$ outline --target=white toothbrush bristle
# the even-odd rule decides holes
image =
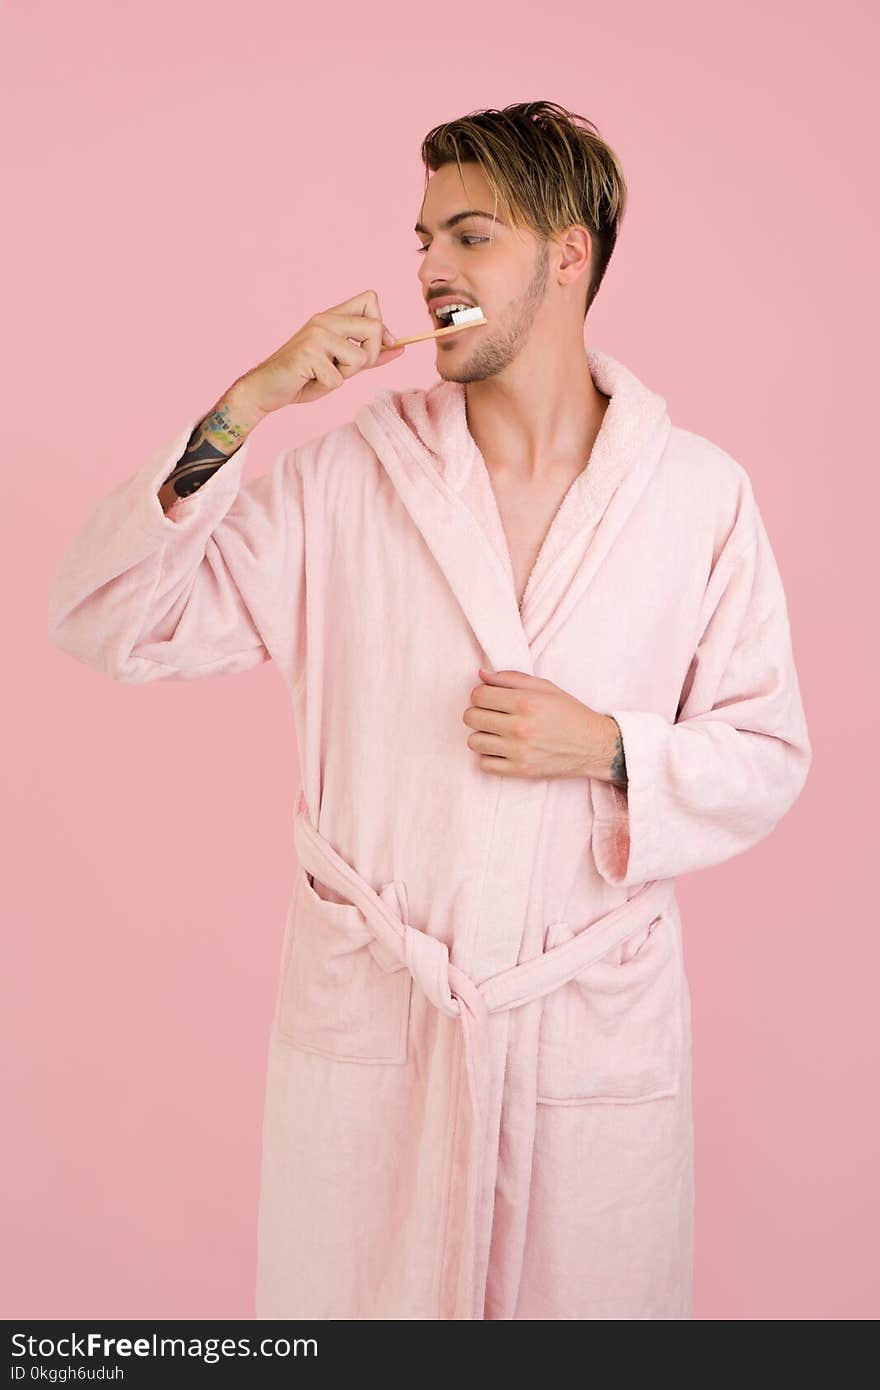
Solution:
[[[452,323],[459,325],[464,323],[481,321],[484,317],[483,312],[480,306],[476,306],[465,309],[454,311],[451,316]]]

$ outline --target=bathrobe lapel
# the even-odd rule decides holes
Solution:
[[[418,435],[413,434],[385,398],[392,393],[385,393],[357,413],[356,423],[382,463],[409,514],[433,554],[490,663],[496,669],[510,666],[530,672],[532,659],[509,576],[473,514],[438,470]]]

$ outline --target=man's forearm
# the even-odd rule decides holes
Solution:
[[[183,455],[158,491],[158,499],[165,513],[179,497],[187,496],[203,485],[240,446],[251,431],[264,417],[265,413],[254,404],[243,381],[237,381],[221,398],[194,430]]]

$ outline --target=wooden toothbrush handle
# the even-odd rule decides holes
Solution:
[[[442,336],[461,331],[470,327],[484,324],[488,321],[484,318],[479,320],[466,323],[449,325],[424,334],[397,340],[393,346],[401,346]]]

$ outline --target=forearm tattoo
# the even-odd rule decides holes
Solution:
[[[221,404],[197,426],[190,439],[183,455],[166,481],[180,497],[188,496],[199,488],[219,469],[249,431],[234,422],[228,407]]]
[[[610,780],[623,789],[627,789],[628,783],[625,755],[621,734],[618,732],[614,747]]]

